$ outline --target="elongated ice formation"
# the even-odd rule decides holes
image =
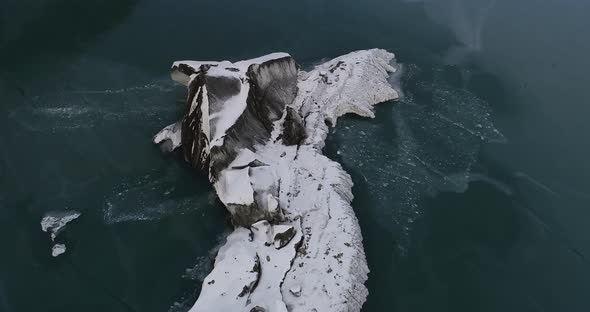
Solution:
[[[271,54],[260,58],[234,63],[226,62],[175,62],[172,68],[172,78],[187,85],[189,91],[185,116],[181,122],[167,127],[154,137],[154,143],[167,142],[166,151],[181,147],[184,157],[193,166],[207,173],[220,199],[231,213],[236,229],[218,253],[213,270],[205,280],[199,298],[190,311],[360,311],[368,293],[364,285],[368,272],[359,225],[352,208],[352,180],[339,164],[322,155],[321,151],[330,125],[335,124],[338,117],[350,112],[373,118],[372,105],[398,98],[397,93],[386,80],[395,69],[390,65],[395,55],[383,50],[376,49],[354,52],[317,66],[309,72],[300,71],[292,57],[284,53]]]

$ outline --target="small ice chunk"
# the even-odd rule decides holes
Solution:
[[[47,213],[42,219],[41,222],[41,227],[42,231],[50,233],[53,242],[57,236],[65,227],[68,223],[80,217],[81,213],[76,211],[56,211]]]
[[[65,244],[55,244],[52,248],[52,256],[55,257],[56,257],[66,252],[66,248]]]
[[[301,286],[296,286],[289,289],[289,290],[294,296],[299,297],[300,297],[302,289],[301,290]]]

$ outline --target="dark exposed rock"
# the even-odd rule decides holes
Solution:
[[[201,126],[203,115],[201,108],[203,101],[203,92],[199,92],[208,79],[203,75],[198,75],[189,86],[189,94],[187,98],[187,104],[185,116],[182,122],[182,130],[181,134],[182,148],[185,160],[190,164],[196,168],[207,172],[209,165],[209,156],[207,152],[209,142],[207,138],[201,131]],[[196,107],[191,111],[191,105],[196,102]]]
[[[254,291],[256,288],[260,279],[261,271],[260,260],[258,255],[256,255],[254,265],[251,271],[252,273],[256,273],[257,277],[255,281],[253,281],[249,284],[244,286],[242,290],[238,295],[238,297],[243,297],[248,294]]]
[[[262,144],[270,137],[273,123],[280,118],[286,105],[292,103],[297,93],[297,73],[295,61],[290,57],[274,60],[259,64],[251,65],[246,75],[249,79],[250,88],[248,96],[246,109],[231,128],[226,133],[222,147],[215,147],[211,149],[212,169],[212,176],[216,177],[220,171],[226,168],[235,158],[236,152],[243,148],[251,148],[256,144]]]
[[[275,231],[273,239],[275,248],[279,249],[283,247],[289,243],[294,236],[295,236],[296,232],[293,226],[277,225],[279,226],[275,226]]]
[[[203,117],[208,120],[209,116],[203,116],[201,110],[203,102],[203,92],[198,92],[204,85],[207,90],[208,111],[210,115],[222,109],[226,101],[233,96],[237,95],[244,86],[244,81],[230,76],[217,76],[209,75],[207,71],[209,67],[202,65],[198,71],[187,65],[182,64],[174,68],[186,75],[197,74],[195,78],[190,82],[186,108],[186,112],[182,127],[182,143],[185,159],[195,167],[208,173],[214,182],[217,178],[220,171],[226,168],[235,158],[239,150],[243,148],[251,148],[256,144],[264,143],[270,136],[273,123],[281,117],[286,105],[292,103],[297,93],[297,67],[295,61],[290,57],[284,57],[249,66],[246,75],[249,86],[246,108],[232,126],[225,132],[222,145],[210,147],[208,140],[202,130]],[[211,122],[211,130],[215,129],[215,124]],[[194,100],[196,107],[191,109]],[[293,129],[300,129],[294,125]]]
[[[247,227],[261,220],[268,220],[274,223],[278,222],[282,219],[282,215],[279,210],[279,213],[275,213],[262,209],[255,204],[250,205],[228,204],[227,205],[228,210],[232,211],[232,223],[237,226],[242,226]]]
[[[282,139],[285,145],[299,145],[306,137],[306,133],[302,118],[294,109],[288,106],[286,109],[286,116],[283,124],[283,128]]]

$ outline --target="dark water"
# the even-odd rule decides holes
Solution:
[[[369,296],[364,311],[589,311],[590,203],[588,123],[590,97],[588,93],[590,4],[581,0],[511,1],[507,0],[353,1],[204,1],[120,0],[116,1],[8,0],[0,4],[0,238],[0,311],[160,311],[181,310],[193,301],[202,277],[209,268],[211,253],[227,229],[226,217],[206,180],[186,167],[177,157],[163,155],[149,142],[153,133],[178,118],[184,90],[169,81],[167,68],[176,59],[241,59],[279,50],[291,53],[304,65],[356,49],[379,47],[394,51],[405,69],[400,81],[404,94],[402,101],[380,105],[376,119],[342,118],[330,137],[325,153],[344,164],[355,180],[355,206],[362,228],[370,267]],[[51,258],[48,234],[41,232],[39,222],[45,211],[75,208],[84,214],[59,238],[67,243],[68,253],[56,259]]]

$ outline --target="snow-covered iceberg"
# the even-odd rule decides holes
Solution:
[[[340,115],[351,113],[373,118],[372,105],[397,98],[398,94],[387,81],[389,74],[395,71],[393,54],[378,48],[350,53],[317,66],[307,72],[300,69],[292,57],[285,53],[276,53],[254,59],[232,63],[227,61],[215,62],[179,61],[172,65],[172,78],[188,87],[186,111],[182,120],[165,128],[153,138],[168,151],[180,148],[185,160],[194,167],[207,173],[220,199],[231,214],[235,229],[217,255],[213,270],[204,281],[200,296],[190,311],[360,311],[368,292],[364,285],[368,272],[359,225],[352,208],[352,180],[339,164],[322,155],[322,150],[329,126],[335,124]]]

